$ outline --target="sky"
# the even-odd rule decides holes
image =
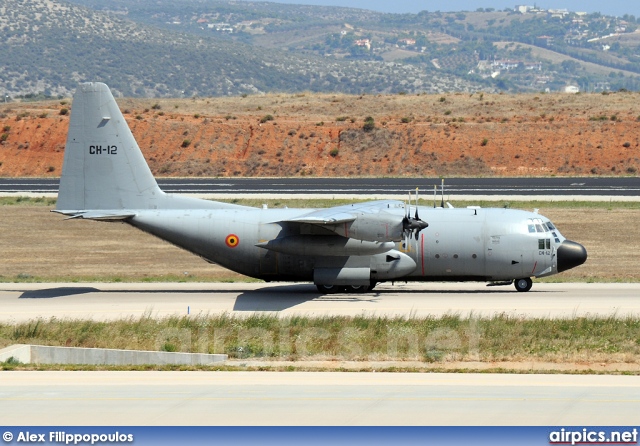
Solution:
[[[383,12],[400,13],[415,13],[425,10],[432,12],[437,11],[447,12],[452,11],[474,11],[480,8],[493,8],[500,10],[507,8],[513,8],[517,5],[524,5],[537,6],[546,9],[567,9],[574,12],[582,11],[590,13],[599,12],[606,15],[621,16],[628,14],[640,16],[640,0],[539,0],[535,1],[523,0],[449,0],[445,1],[439,0],[396,0],[392,1],[386,0],[269,0],[282,3],[339,6],[360,8]]]

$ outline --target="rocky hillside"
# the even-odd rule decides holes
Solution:
[[[414,65],[368,60],[335,60],[312,54],[291,54],[277,49],[258,48],[246,43],[233,41],[211,33],[206,36],[190,34],[177,29],[170,30],[128,20],[121,15],[92,9],[56,0],[0,0],[0,85],[0,93],[15,97],[68,95],[80,81],[100,81],[108,83],[116,95],[148,97],[182,97],[236,95],[275,92],[317,91],[364,92],[378,93],[408,91],[436,92],[448,90],[475,91],[481,87],[479,83]]]
[[[124,99],[119,104],[154,173],[160,176],[370,176],[535,175],[636,175],[640,166],[640,111],[637,106],[640,95],[635,93],[583,95],[496,95],[480,94],[348,96],[344,95],[284,94],[227,98],[178,100]],[[63,101],[13,104],[0,107],[0,176],[60,176],[70,105]]]

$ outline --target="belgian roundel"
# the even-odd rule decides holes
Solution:
[[[225,240],[226,245],[230,248],[234,248],[239,244],[239,240],[238,236],[234,234],[231,234],[227,236]]]

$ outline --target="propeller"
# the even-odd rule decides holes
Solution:
[[[418,211],[418,188],[416,188],[416,207],[414,216],[412,219],[411,215],[410,205],[411,207],[411,192],[409,192],[409,204],[405,206],[406,211],[402,222],[403,224],[403,229],[405,236],[405,246],[408,246],[408,239],[412,234],[415,236],[415,240],[418,240],[420,231],[428,227],[428,223],[420,219]]]

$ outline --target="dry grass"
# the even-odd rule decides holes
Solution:
[[[326,316],[281,318],[275,315],[255,315],[240,317],[223,315],[176,316],[159,319],[146,316],[111,322],[72,320],[40,320],[17,324],[0,324],[0,346],[19,343],[75,347],[214,353],[226,353],[232,358],[244,359],[259,358],[281,361],[416,361],[433,363],[470,362],[490,363],[494,362],[601,363],[638,364],[640,357],[640,321],[636,319],[597,318],[557,319],[525,319],[501,315],[482,319],[474,319],[446,316],[440,318],[366,317]]]
[[[191,254],[122,223],[110,223],[76,220],[66,220],[61,216],[49,212],[52,204],[42,200],[38,206],[31,200],[27,205],[0,206],[0,246],[2,250],[0,265],[0,281],[180,281],[247,281],[245,277],[208,263]],[[601,281],[640,281],[640,270],[637,266],[637,255],[640,236],[640,227],[637,223],[640,213],[637,204],[576,204],[512,203],[513,207],[540,208],[540,213],[552,219],[565,237],[583,243],[589,252],[587,264],[553,277],[548,280]],[[286,204],[290,207],[320,207],[342,204],[346,201],[254,200],[246,204],[257,206],[266,201],[270,207],[280,207]]]
[[[121,109],[127,111],[126,115],[142,114],[145,118],[162,113],[166,116],[199,114],[203,118],[218,118],[228,116],[262,116],[270,113],[278,120],[289,117],[297,122],[309,121],[314,122],[322,121],[329,122],[340,116],[356,117],[360,123],[367,116],[373,116],[377,122],[411,114],[416,118],[413,122],[431,122],[434,116],[442,116],[444,111],[451,110],[451,117],[465,117],[468,122],[480,114],[485,120],[498,121],[504,117],[511,118],[515,115],[520,118],[537,120],[542,112],[570,116],[572,111],[599,110],[609,110],[623,118],[627,115],[635,120],[638,93],[629,92],[609,95],[593,94],[568,95],[559,93],[538,95],[524,94],[478,94],[450,93],[435,95],[422,94],[414,95],[361,95],[301,93],[295,94],[272,94],[237,97],[175,99],[125,99],[117,100]],[[152,109],[156,103],[161,109]],[[15,112],[19,111],[20,106],[15,106]],[[443,96],[446,100],[441,102]]]

